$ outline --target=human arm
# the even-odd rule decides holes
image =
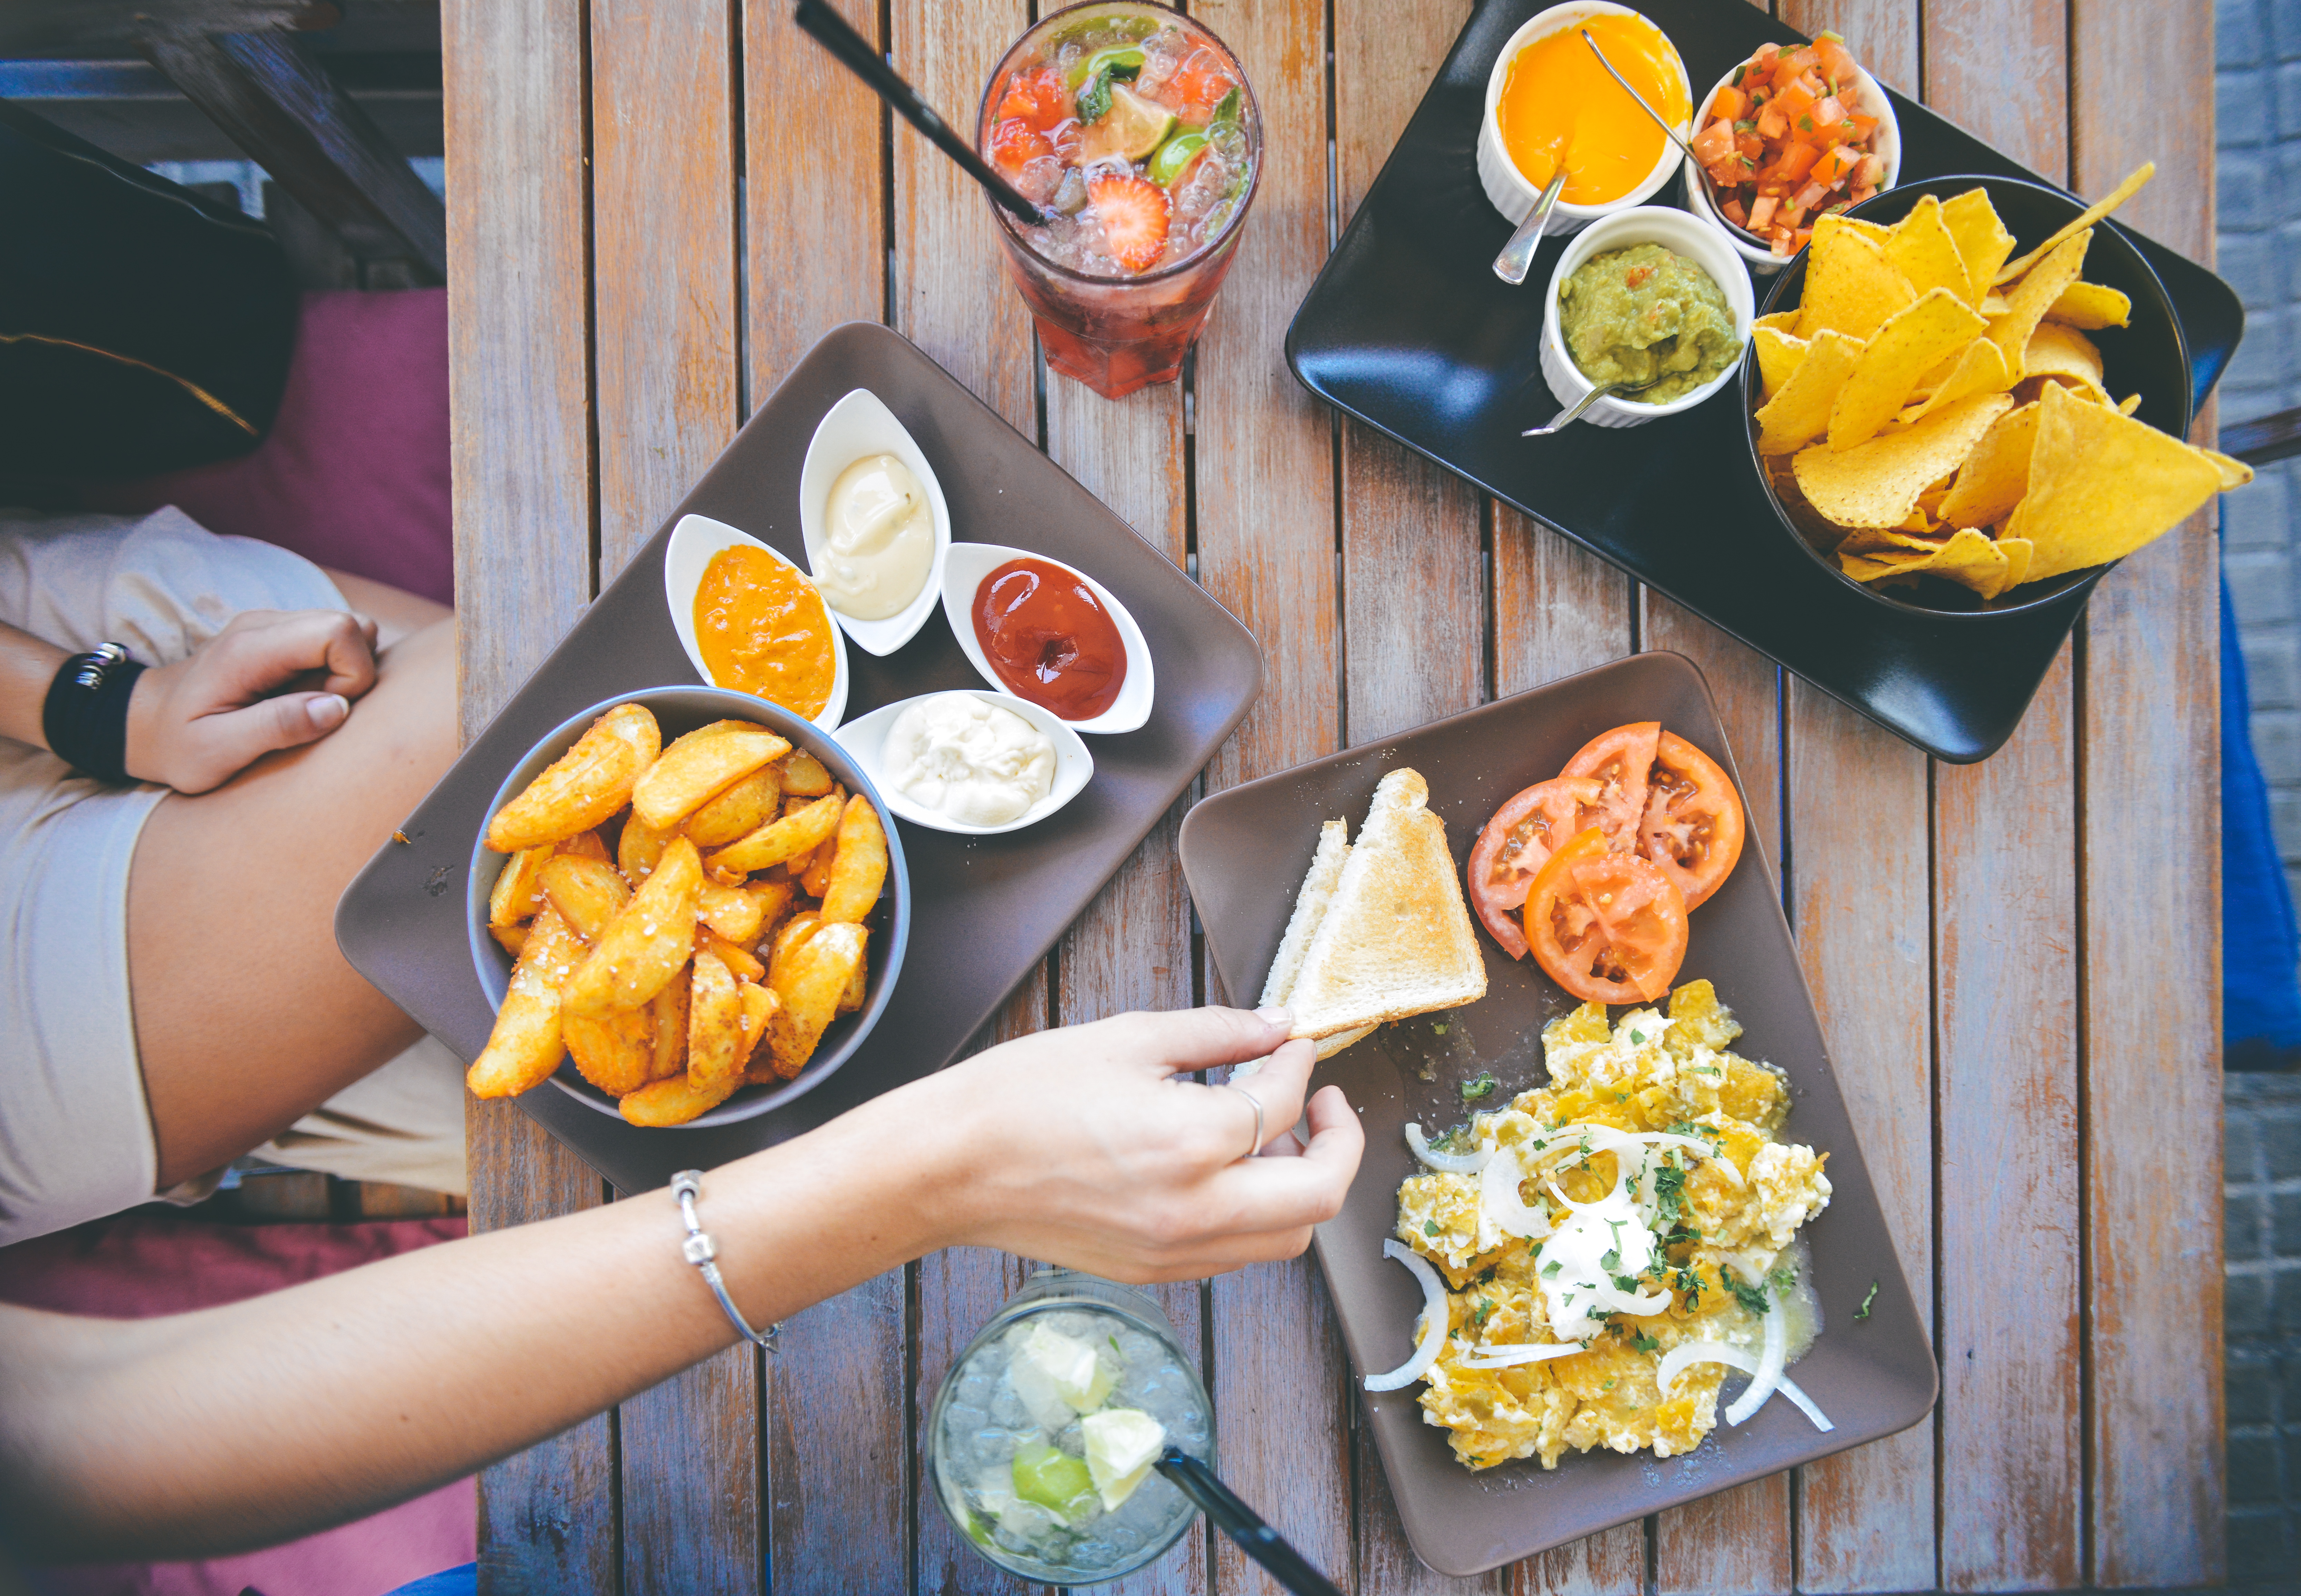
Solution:
[[[125,767],[130,775],[192,794],[210,790],[264,754],[311,742],[334,730],[348,716],[350,702],[374,684],[377,633],[373,622],[339,610],[245,611],[186,658],[149,668],[138,676],[130,698],[125,732]],[[68,651],[13,627],[0,624],[0,734],[32,748],[47,748],[43,722],[46,694]]]
[[[402,1500],[558,1432],[733,1342],[734,1333],[681,1252],[682,1224],[661,1191],[551,1221],[436,1247],[237,1304],[160,1320],[102,1322],[0,1308],[0,1527],[32,1557],[189,1556],[275,1542]],[[707,1175],[699,1208],[735,1301],[755,1325],[774,1322],[929,1250],[954,1244],[998,1245],[1127,1280],[1187,1278],[1301,1251],[1312,1224],[1336,1212],[1363,1146],[1356,1118],[1333,1087],[1309,1100],[1308,1148],[1292,1145],[1314,1049],[1284,1039],[1286,1024],[1224,1009],[1134,1015],[1022,1039],[874,1100],[815,1132]],[[1243,1097],[1176,1074],[1268,1056],[1254,1082],[1276,1156],[1240,1163],[1255,1121]]]

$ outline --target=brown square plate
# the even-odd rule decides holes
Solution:
[[[1806,1230],[1825,1327],[1794,1377],[1836,1425],[1821,1433],[1787,1400],[1773,1400],[1738,1430],[1721,1425],[1691,1455],[1658,1461],[1650,1454],[1569,1453],[1552,1472],[1528,1459],[1474,1475],[1455,1462],[1442,1429],[1423,1423],[1420,1386],[1360,1396],[1409,1539],[1424,1561],[1445,1575],[1472,1575],[1630,1520],[1890,1434],[1920,1420],[1937,1398],[1939,1375],[1837,1083],[1764,851],[1753,827],[1736,872],[1690,919],[1690,945],[1680,979],[1709,978],[1745,1030],[1735,1050],[1786,1072],[1793,1102],[1784,1137],[1827,1153],[1834,1198]],[[1585,741],[1618,723],[1653,719],[1699,746],[1740,782],[1706,681],[1682,656],[1657,652],[1632,657],[1216,795],[1195,806],[1181,829],[1180,855],[1209,949],[1227,990],[1242,999],[1260,990],[1324,819],[1347,817],[1354,837],[1381,774],[1403,764],[1425,775],[1459,869],[1488,815],[1520,788],[1553,776]],[[1467,1117],[1460,1086],[1486,1070],[1512,1095],[1543,1081],[1541,1029],[1577,1005],[1532,964],[1510,961],[1481,929],[1490,990],[1478,1004],[1388,1026],[1319,1066],[1318,1082],[1341,1084],[1363,1118],[1368,1152],[1341,1215],[1318,1230],[1314,1246],[1340,1316],[1355,1375],[1393,1368],[1410,1355],[1422,1294],[1412,1275],[1380,1252],[1394,1226],[1397,1187],[1416,1167],[1402,1126],[1451,1127]],[[1868,1317],[1853,1318],[1876,1283]]]
[[[737,1124],[665,1129],[637,1128],[546,1085],[516,1100],[623,1191],[653,1189],[682,1167],[708,1167],[804,1132],[867,1098],[942,1067],[958,1055],[1185,789],[1259,693],[1263,656],[1243,627],[1167,558],[909,342],[878,324],[851,323],[827,333],[754,415],[683,501],[403,825],[406,843],[386,843],[339,900],[335,930],[348,961],[431,1032],[468,1060],[485,1045],[495,1013],[475,972],[466,930],[466,880],[475,839],[500,783],[541,737],[581,709],[641,689],[698,682],[666,608],[663,562],[671,530],[688,513],[708,516],[749,532],[804,565],[797,491],[805,450],[822,415],[850,389],[867,387],[887,404],[936,468],[958,540],[1008,544],[1047,554],[1092,575],[1125,602],[1154,658],[1159,692],[1149,721],[1136,731],[1092,738],[1095,776],[1072,803],[1036,825],[1001,836],[966,837],[897,823],[913,896],[906,963],[879,1022],[835,1077],[797,1100]],[[911,641],[884,658],[852,648],[847,721],[920,692],[983,686],[939,610]]]

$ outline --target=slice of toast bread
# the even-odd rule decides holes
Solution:
[[[1291,996],[1305,952],[1331,905],[1349,850],[1346,822],[1339,819],[1324,822],[1313,859],[1299,890],[1294,907],[1257,1006],[1285,1005]],[[1371,1024],[1318,1039],[1316,1057],[1323,1061],[1370,1033],[1376,1027]],[[1255,1066],[1241,1066],[1240,1074],[1251,1074]]]
[[[1308,942],[1284,999],[1295,1013],[1292,1036],[1314,1040],[1476,1000],[1487,990],[1485,966],[1446,840],[1443,822],[1427,809],[1427,785],[1417,771],[1402,767],[1383,776],[1356,843],[1348,848],[1326,907]]]

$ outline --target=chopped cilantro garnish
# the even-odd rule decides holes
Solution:
[[[1769,1311],[1768,1299],[1761,1287],[1750,1285],[1728,1275],[1726,1280],[1727,1287],[1744,1308],[1750,1313],[1762,1316]]]
[[[1600,1258],[1601,1267],[1611,1274],[1619,1268],[1619,1258],[1618,1249],[1610,1249]]]
[[[1425,1235],[1435,1237],[1440,1233],[1440,1227],[1435,1220],[1426,1220],[1424,1227]]]
[[[1795,1285],[1796,1278],[1795,1269],[1791,1266],[1786,1264],[1778,1266],[1769,1274],[1768,1279],[1778,1291],[1786,1291]]]
[[[1813,130],[1813,123],[1811,117],[1801,115],[1798,125],[1802,130],[1809,131]]]
[[[1490,1266],[1476,1277],[1475,1283],[1483,1284],[1491,1282],[1497,1272],[1498,1266]]]
[[[1500,1083],[1491,1073],[1483,1072],[1478,1075],[1462,1084],[1460,1090],[1461,1098],[1466,1101],[1480,1100],[1493,1094]]]
[[[1659,1216],[1665,1220],[1675,1220],[1683,1213],[1687,1172],[1672,1165],[1666,1159],[1653,1173],[1653,1182]]]
[[[1451,1026],[1445,1023],[1437,1023],[1432,1026],[1433,1034],[1436,1036],[1443,1036],[1447,1034]]]
[[[1483,1299],[1470,1318],[1474,1327],[1482,1328],[1493,1313],[1495,1304],[1490,1299]]]
[[[1634,1031],[1631,1033],[1631,1039],[1635,1044],[1643,1045],[1646,1040],[1644,1032]]]
[[[1864,1320],[1870,1316],[1872,1306],[1879,1289],[1879,1282],[1874,1278],[1861,1305],[1853,1316],[1856,1322]]]
[[[1614,1285],[1619,1290],[1627,1294],[1636,1294],[1638,1288],[1636,1277],[1621,1274],[1611,1274],[1611,1278]]]
[[[1616,1379],[1610,1378],[1602,1383],[1602,1391],[1611,1391],[1616,1386]]]
[[[1560,1273],[1562,1265],[1558,1261],[1554,1260],[1542,1266],[1540,1274],[1545,1279],[1553,1278]]]
[[[1642,1333],[1636,1336],[1632,1343],[1636,1349],[1641,1352],[1650,1353],[1658,1349],[1661,1344],[1657,1339]]]

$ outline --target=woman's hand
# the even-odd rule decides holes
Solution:
[[[265,754],[315,741],[345,723],[352,699],[366,692],[376,681],[376,623],[340,610],[244,611],[188,657],[145,671],[136,681],[128,710],[123,762],[130,775],[192,795],[213,790]]]
[[[1135,1013],[1022,1038],[976,1056],[881,1102],[925,1119],[910,1126],[911,1138],[950,1138],[959,1161],[943,1194],[951,1241],[991,1246],[1132,1282],[1201,1277],[1251,1262],[1295,1257],[1309,1243],[1310,1227],[1337,1213],[1363,1150],[1363,1134],[1339,1087],[1327,1086],[1308,1100],[1309,1145],[1293,1136],[1315,1057],[1313,1043],[1286,1040],[1286,1014],[1205,1008],[1169,1014]],[[1259,1060],[1263,1067],[1235,1087],[1192,1082],[1189,1073]],[[1259,1123],[1262,1157],[1247,1158]]]

